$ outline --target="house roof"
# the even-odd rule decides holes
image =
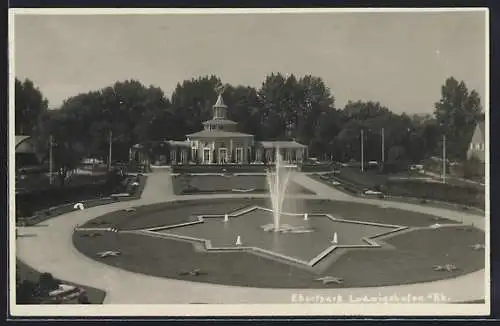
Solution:
[[[240,138],[253,137],[253,135],[244,133],[237,132],[233,132],[221,130],[204,130],[192,134],[188,134],[187,137],[194,138],[233,138],[231,137]]]
[[[485,142],[486,134],[485,123],[483,122],[479,122],[476,126],[474,132],[470,141],[471,144],[484,144]]]
[[[300,148],[307,148],[307,146],[302,144],[295,141],[261,141],[260,143],[263,148],[291,148],[295,149]]]
[[[484,121],[480,122],[479,122],[477,127],[478,127],[479,131],[480,129],[481,136],[483,140],[484,141],[486,137],[484,136],[486,136],[485,123]]]
[[[219,119],[215,118],[215,119],[208,120],[203,122],[203,125],[211,125],[215,124],[220,125],[235,125],[238,123],[236,122],[231,120],[225,119]]]
[[[177,146],[190,147],[190,145],[188,141],[182,141],[168,140],[167,142],[172,146]]]
[[[212,107],[221,107],[226,108],[227,106],[225,105],[221,94],[219,94],[216,102],[214,106]]]
[[[19,145],[26,140],[32,137],[25,135],[15,135],[15,146],[17,149],[18,145]]]
[[[190,147],[190,146],[189,142],[185,141],[167,140],[160,140],[158,141],[151,141],[144,143],[139,143],[132,146],[132,147],[137,149],[144,148],[146,144],[168,144],[171,146],[179,146]]]

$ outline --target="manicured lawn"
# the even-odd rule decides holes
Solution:
[[[221,284],[258,287],[293,288],[321,288],[326,286],[314,280],[320,276],[332,276],[344,278],[344,284],[330,284],[325,287],[366,287],[430,281],[466,274],[484,267],[484,251],[471,249],[471,245],[484,242],[483,231],[449,226],[438,229],[420,229],[381,240],[395,247],[349,250],[318,275],[309,270],[248,253],[237,252],[215,253],[206,253],[194,250],[191,243],[134,234],[104,232],[98,237],[84,237],[81,231],[73,235],[74,246],[84,254],[95,259],[96,252],[107,250],[119,250],[122,254],[117,257],[109,257],[101,260],[105,263],[134,272],[163,277]],[[178,202],[171,207],[167,204],[160,204],[149,207],[139,207],[136,212],[116,212],[98,218],[123,230],[174,224],[189,220],[193,214],[219,214],[250,205],[265,205],[265,200],[224,199],[199,201],[186,203]],[[307,211],[330,213],[337,217],[417,227],[430,225],[435,223],[446,224],[451,221],[427,215],[369,205],[313,200],[302,203]],[[450,273],[434,271],[433,265],[455,264],[459,269]],[[197,268],[204,272],[198,276],[180,275]]]

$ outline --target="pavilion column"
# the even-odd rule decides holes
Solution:
[[[243,161],[242,163],[244,164],[248,162],[248,141],[245,139],[244,138],[243,145]]]
[[[182,163],[185,164],[187,163],[188,153],[187,149],[183,148],[182,153],[183,151]]]
[[[170,150],[170,162],[171,164],[175,164],[176,162],[176,149],[175,147]]]
[[[229,147],[228,158],[228,163],[232,163],[233,157],[233,148],[234,144],[233,143],[233,139],[230,139]]]

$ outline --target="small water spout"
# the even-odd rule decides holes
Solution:
[[[308,221],[308,213],[305,213],[304,216],[304,221]]]
[[[279,233],[280,229],[280,221],[286,192],[291,174],[291,171],[286,167],[282,166],[283,161],[278,148],[276,148],[275,166],[274,173],[270,172],[267,172],[267,179],[271,201],[272,203],[273,217],[274,231]]]
[[[229,221],[229,217],[228,214],[225,214],[224,217],[224,222],[228,223],[227,222]]]
[[[241,236],[239,235],[238,235],[236,240],[236,244],[237,246],[241,246],[242,244]]]
[[[338,242],[338,237],[337,232],[335,232],[333,238],[332,242],[333,244],[337,244]]]

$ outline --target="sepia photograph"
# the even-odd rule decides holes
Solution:
[[[10,9],[9,14],[9,72],[10,312],[12,316],[357,316],[430,315],[434,316],[485,315],[490,314],[489,201],[489,51],[488,10],[483,8],[427,9],[79,9]]]

